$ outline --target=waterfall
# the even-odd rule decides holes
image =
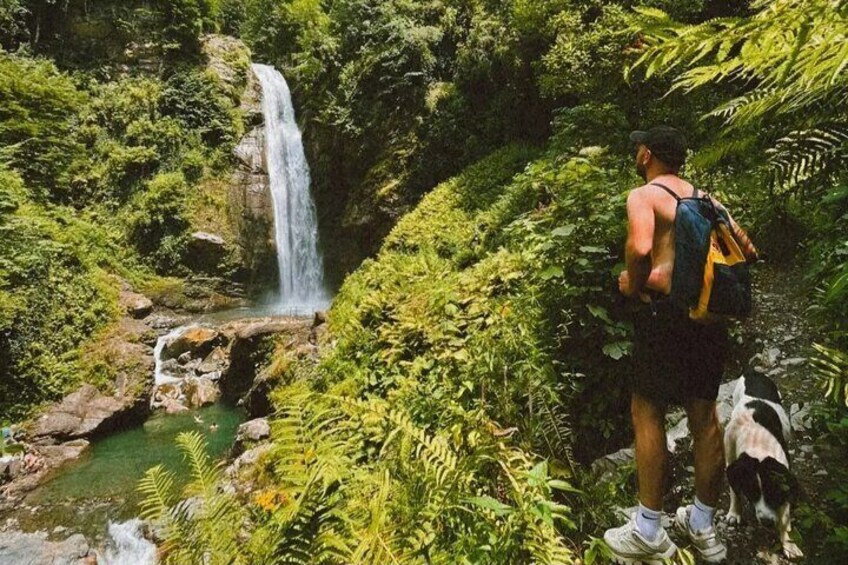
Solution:
[[[159,337],[155,345],[153,353],[155,365],[154,368],[154,384],[158,386],[162,384],[177,382],[181,380],[179,377],[169,374],[164,368],[163,350],[169,344],[187,330],[197,326],[193,324],[188,326],[181,326],[174,329],[168,333]]]
[[[279,310],[286,313],[309,314],[313,311],[326,308],[328,300],[324,285],[323,263],[318,246],[317,214],[310,190],[310,178],[300,131],[296,123],[290,92],[284,77],[272,67],[253,63],[252,68],[262,87],[262,107],[265,125],[266,159],[273,205],[275,237],[279,274]]]

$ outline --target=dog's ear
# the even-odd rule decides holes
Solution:
[[[734,491],[738,493],[743,494],[750,500],[754,501],[758,499],[760,494],[760,490],[757,478],[757,470],[760,462],[746,453],[742,453],[734,462],[727,467],[726,472],[729,484]]]
[[[793,503],[797,500],[799,492],[799,485],[797,480],[791,473],[787,467],[772,457],[767,457],[760,464],[759,472],[763,488],[764,498],[769,505],[776,509],[788,502]]]

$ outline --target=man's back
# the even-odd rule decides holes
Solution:
[[[651,271],[644,287],[664,294],[670,294],[675,255],[675,244],[674,229],[676,216],[677,200],[670,194],[656,183],[663,185],[681,198],[692,197],[695,189],[690,183],[673,174],[659,175],[649,183],[633,190],[628,199],[628,213],[631,233],[634,238],[641,238],[645,245],[650,245]],[[748,260],[756,260],[757,252],[747,235],[731,218],[732,230]],[[722,206],[716,199],[711,197],[716,206]]]
[[[628,200],[628,214],[638,222],[635,226],[631,224],[631,230],[635,230],[634,237],[650,238],[651,272],[645,287],[666,294],[670,294],[675,248],[674,229],[677,201],[661,187],[650,183],[633,190]],[[682,198],[691,197],[694,190],[693,186],[676,175],[661,175],[651,182],[661,183]],[[640,227],[652,227],[650,237],[647,229],[641,230]],[[642,222],[637,221],[641,218]]]

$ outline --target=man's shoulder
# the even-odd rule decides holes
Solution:
[[[667,194],[663,189],[651,183],[648,183],[632,188],[629,194],[629,198],[646,202],[653,202],[657,200],[657,198],[664,194]]]

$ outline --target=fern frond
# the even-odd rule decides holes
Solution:
[[[180,433],[176,439],[177,446],[182,452],[184,458],[189,465],[192,480],[187,484],[185,493],[187,497],[198,496],[210,496],[215,492],[220,475],[220,463],[214,463],[210,460],[207,450],[207,443],[203,435],[196,431]]]
[[[529,393],[532,403],[535,408],[537,426],[533,437],[542,437],[548,454],[565,462],[573,477],[575,473],[573,450],[573,431],[569,420],[569,416],[565,410],[562,400],[554,389],[546,386],[532,387]]]
[[[799,185],[812,179],[820,187],[826,186],[824,181],[848,170],[848,123],[822,125],[807,130],[797,130],[778,140],[776,145],[767,152],[771,166],[779,184],[788,185]]]
[[[821,380],[821,385],[825,393],[825,398],[836,404],[843,404],[848,409],[848,353],[816,344],[812,344],[818,355],[810,360],[818,375]]]
[[[148,470],[137,486],[137,490],[143,497],[140,503],[141,511],[140,516],[143,520],[156,521],[165,516],[175,501],[174,482],[174,474],[168,471],[160,464]]]

